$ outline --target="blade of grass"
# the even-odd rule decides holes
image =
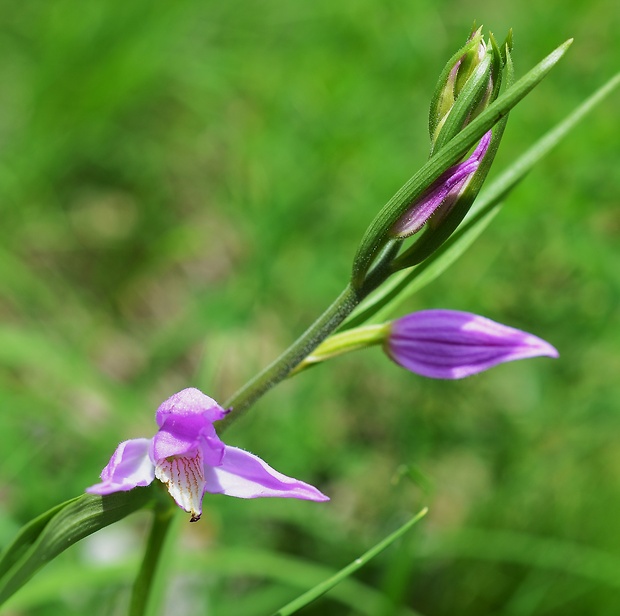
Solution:
[[[286,605],[276,612],[273,616],[289,616],[318,598],[359,569],[403,535],[417,523],[421,519],[426,515],[428,509],[424,508],[415,516],[409,521],[354,561],[334,575]]]
[[[433,547],[429,547],[419,554],[420,559],[437,559],[454,558],[513,563],[521,565],[527,568],[561,572],[611,587],[620,590],[620,558],[611,552],[573,542],[510,531],[500,531],[469,528],[460,531],[451,537],[444,537]]]

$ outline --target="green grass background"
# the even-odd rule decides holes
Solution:
[[[119,440],[154,434],[153,412],[164,398],[191,384],[222,401],[299,334],[346,284],[356,244],[375,213],[427,158],[427,109],[437,76],[477,19],[500,38],[512,26],[517,77],[568,37],[576,37],[572,49],[546,80],[512,113],[494,169],[502,168],[618,70],[620,13],[615,0],[483,1],[197,1],[0,1],[0,544],[5,545],[25,521],[93,484]],[[309,614],[397,614],[405,606],[427,616],[606,615],[620,613],[620,303],[618,93],[567,138],[515,191],[500,216],[460,262],[410,301],[406,311],[434,306],[473,311],[542,336],[558,347],[561,357],[508,364],[462,382],[426,381],[391,364],[376,350],[365,351],[304,373],[270,392],[225,438],[260,455],[283,472],[315,484],[332,497],[330,504],[207,497],[202,522],[189,526],[182,515],[160,606],[165,614],[265,615],[364,551],[426,504],[431,511],[407,539],[362,570],[356,580],[388,598],[374,603],[355,585],[304,610]],[[75,547],[39,575],[6,612],[15,615],[122,614],[147,519],[139,515]]]

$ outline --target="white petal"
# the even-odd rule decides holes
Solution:
[[[196,521],[201,517],[202,509],[202,501],[205,489],[204,465],[202,453],[199,449],[193,456],[175,456],[158,461],[155,470],[155,476],[167,486],[169,492],[179,507],[190,513],[192,517],[190,521]]]

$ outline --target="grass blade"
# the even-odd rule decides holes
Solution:
[[[276,612],[273,616],[289,616],[318,598],[359,569],[403,535],[417,523],[421,519],[426,515],[428,509],[424,508],[415,516],[409,521],[354,561],[330,578],[321,583],[288,604]]]

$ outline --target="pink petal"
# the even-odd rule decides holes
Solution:
[[[160,405],[156,413],[156,419],[158,426],[162,427],[166,419],[170,415],[174,415],[178,416],[187,415],[201,415],[204,419],[210,423],[224,418],[227,412],[218,405],[216,401],[202,393],[201,391],[195,388],[187,388],[170,397]]]
[[[282,474],[272,468],[255,455],[235,447],[226,446],[224,457],[221,466],[212,467],[205,465],[206,492],[244,498],[272,497],[295,498],[304,500],[325,501],[330,499],[317,489],[310,485]]]
[[[395,224],[392,229],[393,235],[404,238],[408,237],[419,231],[422,227],[434,214],[439,213],[445,216],[460,197],[462,191],[478,168],[488,149],[492,135],[492,131],[488,131],[483,136],[474,151],[468,159],[451,167],[415,202],[409,208]]]
[[[213,399],[194,388],[187,388],[167,399],[158,409],[156,415],[156,420],[160,428],[153,440],[152,456],[156,462],[172,456],[184,455],[193,456],[199,447],[203,450],[205,464],[218,465],[221,461],[224,451],[224,445],[217,435],[213,426],[213,422],[222,419],[227,413]]]
[[[197,450],[201,449],[206,464],[215,465],[220,464],[224,453],[225,444],[218,437],[212,423],[200,414],[183,414],[171,413],[165,420],[162,426],[153,439],[152,456],[155,462],[174,456],[192,456],[196,454]]]
[[[87,488],[86,492],[93,494],[104,495],[120,491],[127,491],[139,486],[148,486],[154,479],[154,466],[149,456],[150,439],[140,438],[122,442],[117,448],[106,467],[102,471],[101,476],[102,482]]]

